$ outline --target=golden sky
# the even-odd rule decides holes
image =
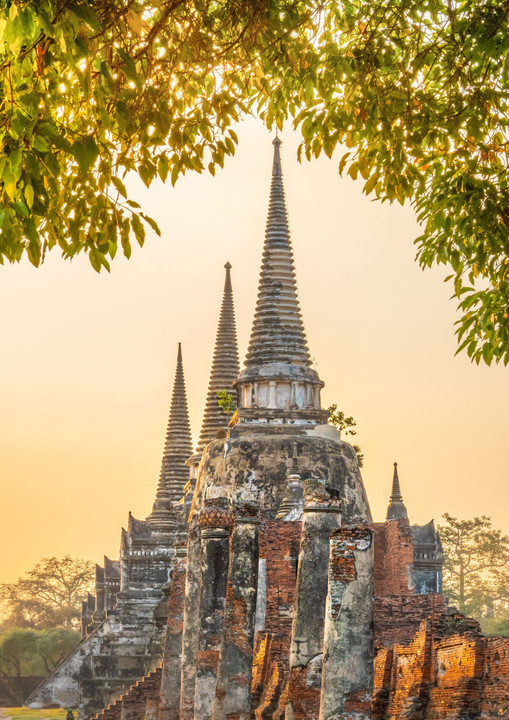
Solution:
[[[2,515],[0,525],[0,581],[11,582],[43,557],[68,554],[101,562],[103,554],[117,558],[121,527],[126,525],[129,510],[139,519],[149,514],[157,483],[175,367],[177,344],[181,340],[194,443],[198,439],[218,318],[226,259],[231,262],[241,358],[246,350],[254,310],[269,193],[272,152],[271,137],[260,123],[250,119],[239,126],[239,151],[215,177],[188,175],[174,187],[155,182],[149,190],[134,178],[129,184],[130,192],[159,223],[163,238],[150,234],[143,249],[135,248],[130,261],[117,257],[110,273],[95,274],[85,257],[63,262],[54,251],[39,270],[26,263],[0,267],[1,336],[0,363],[0,449]],[[375,520],[384,519],[395,459],[399,464],[401,487],[411,520],[421,524],[446,512],[466,518],[487,513],[507,533],[509,389],[509,368],[473,366],[465,355],[454,357],[456,345],[452,327],[457,317],[443,268],[422,272],[416,263],[413,239],[420,233],[411,207],[382,205],[363,196],[361,182],[337,176],[338,158],[296,162],[297,136],[283,132],[283,168],[302,308],[312,357],[325,386],[322,396],[324,407],[335,402],[358,421],[358,441],[365,455],[363,474]]]

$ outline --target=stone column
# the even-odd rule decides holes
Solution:
[[[206,499],[204,506],[200,513],[198,521],[201,533],[201,579],[199,621],[199,636],[194,703],[194,720],[210,720],[213,711],[219,667],[220,651],[223,631],[230,549],[230,534],[235,519],[226,498]]]
[[[93,618],[94,620],[94,624],[98,625],[105,617],[105,573],[104,568],[96,564],[95,575],[96,606]]]
[[[330,543],[329,582],[326,613],[320,720],[368,720],[371,716],[371,706],[373,678],[373,535],[370,529],[363,527],[352,527],[338,529],[331,534]]]
[[[254,634],[257,594],[259,551],[259,520],[257,516],[257,505],[247,503],[238,508],[236,515],[236,524],[232,535],[224,627],[213,716],[214,720],[225,720],[229,718],[248,720],[251,716],[251,686]]]
[[[159,705],[158,720],[179,720],[180,714],[179,710],[181,685],[181,665],[182,643],[185,596],[186,564],[187,545],[180,543],[175,546],[175,558],[176,564],[172,570],[169,601],[168,606],[168,620],[166,630],[166,636],[161,679],[161,687]]]
[[[339,527],[341,522],[341,510],[339,498],[335,497],[336,493],[326,488],[324,480],[310,479],[305,482],[305,499],[296,588],[296,597],[290,654],[290,677],[286,717],[292,720],[318,718],[319,711],[326,597],[327,597],[327,571],[329,559],[329,537],[331,532]]]
[[[201,568],[201,546],[200,531],[196,519],[192,518],[189,527],[185,592],[184,622],[182,644],[181,679],[180,714],[180,720],[192,720],[194,713],[194,699],[196,676],[196,669],[199,635],[199,607]]]

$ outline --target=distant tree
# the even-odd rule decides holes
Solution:
[[[49,674],[76,646],[80,640],[81,635],[78,630],[71,628],[65,628],[59,627],[51,629],[35,631],[34,657],[32,663],[31,674],[38,674],[42,670],[41,674]],[[36,663],[43,667],[37,667]]]
[[[60,663],[63,658],[71,652],[80,640],[80,634],[76,629],[58,628],[47,630],[34,630],[26,628],[12,628],[0,633],[0,676],[4,681],[4,686],[13,702],[20,702],[18,687],[11,681],[15,678],[27,676],[44,676],[48,674]]]
[[[333,404],[327,408],[329,415],[328,423],[337,428],[341,434],[353,436],[357,434],[356,427],[357,423],[352,416],[347,416],[343,411],[339,410],[337,404]],[[360,446],[356,444],[352,445],[356,453],[359,466],[361,468],[363,467],[364,459],[364,455]]]
[[[19,677],[28,673],[28,666],[33,658],[35,651],[35,632],[26,628],[13,628],[0,635],[0,674],[4,677]]]
[[[462,613],[472,616],[479,620],[501,616],[507,611],[509,600],[509,536],[493,528],[491,519],[486,516],[476,517],[471,520],[460,520],[446,513],[442,516],[446,522],[438,527],[444,551],[444,592]]]
[[[4,626],[26,627],[36,629],[40,628],[63,627],[70,628],[79,626],[80,603],[93,586],[94,566],[91,562],[66,556],[60,559],[54,557],[44,559],[23,577],[19,578],[15,583],[0,585],[0,601],[3,607]]]
[[[218,403],[221,408],[226,415],[231,416],[235,411],[237,407],[236,400],[234,394],[225,389],[217,392]]]
[[[481,627],[485,635],[496,635],[509,636],[509,607],[497,616],[493,617],[489,617],[481,619]]]

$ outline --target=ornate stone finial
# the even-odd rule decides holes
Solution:
[[[302,481],[298,466],[298,452],[297,443],[294,441],[293,446],[291,467],[288,472],[288,477],[285,491],[275,519],[293,520],[301,519],[304,502],[304,493]]]
[[[147,519],[154,528],[164,530],[169,528],[168,523],[174,523],[170,516],[173,503],[177,503],[184,494],[184,487],[188,479],[188,470],[184,462],[192,452],[192,443],[183,368],[181,343],[178,344],[177,364],[171,404],[159,482],[155,500],[152,511]]]
[[[408,517],[406,506],[404,505],[403,498],[401,493],[397,467],[397,462],[394,462],[394,471],[392,484],[392,488],[389,505],[387,511],[386,520],[406,518]]]
[[[202,529],[208,528],[213,529],[223,529],[230,530],[235,523],[235,515],[230,503],[227,498],[219,497],[221,498],[211,498],[205,499],[204,504],[199,513],[198,520],[198,526]]]
[[[295,274],[295,267],[286,208],[280,153],[281,140],[277,136],[273,141],[274,150],[270,199],[255,315],[244,368],[235,384],[239,391],[239,417],[241,422],[260,417],[271,417],[277,422],[281,421],[281,413],[297,413],[291,418],[306,422],[322,423],[326,421],[325,413],[321,411],[319,393],[323,384],[315,370],[311,368],[311,360],[302,319]],[[277,412],[264,413],[264,409]]]
[[[297,475],[299,474],[298,463],[298,448],[296,440],[293,444],[292,462],[291,473],[293,475]]]
[[[218,402],[217,392],[226,389],[236,396],[236,392],[233,388],[233,384],[239,374],[239,362],[233,298],[231,278],[231,265],[228,261],[224,266],[226,271],[223,296],[208,389],[204,416],[198,445],[195,456],[188,461],[197,464],[206,445],[216,438],[218,431],[228,428],[228,417],[223,411]]]

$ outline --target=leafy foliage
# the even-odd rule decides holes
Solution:
[[[328,423],[338,429],[341,434],[354,436],[358,433],[355,429],[357,424],[352,416],[347,416],[343,411],[339,410],[337,404],[333,404],[326,409],[329,413]],[[354,443],[352,446],[356,453],[359,467],[362,468],[364,463],[364,455],[360,446]]]
[[[509,609],[509,537],[492,527],[491,519],[486,516],[476,517],[472,520],[460,520],[446,513],[443,517],[446,523],[438,528],[444,551],[444,592],[462,613],[473,616],[477,619],[503,617]]]
[[[26,628],[12,628],[0,634],[0,676],[9,677],[16,677],[32,675],[43,676],[50,673],[74,648],[80,640],[80,634],[76,629],[58,628],[46,630],[34,630]]]
[[[136,171],[148,187],[155,177],[174,182],[188,170],[214,172],[235,149],[237,138],[230,125],[248,111],[261,117],[269,128],[290,120],[303,136],[300,152],[309,158],[347,146],[338,170],[363,181],[364,192],[385,201],[413,202],[424,230],[416,241],[420,265],[446,264],[461,314],[457,330],[460,345],[476,362],[509,361],[509,211],[508,166],[509,6],[496,0],[260,0],[245,2],[218,0],[14,0],[1,4],[0,17],[0,258],[16,261],[25,253],[38,266],[47,250],[58,245],[66,258],[86,251],[95,270],[108,267],[120,244],[126,257],[131,254],[131,234],[143,245],[147,225],[158,231],[157,226],[127,194],[122,180],[127,172]]]
[[[226,415],[231,416],[235,411],[237,407],[236,398],[232,393],[225,389],[217,392],[218,403],[221,408]]]
[[[53,558],[44,559],[23,577],[13,583],[0,585],[0,601],[3,607],[3,615],[7,617],[3,624],[4,627],[14,626],[34,629],[64,627],[69,628],[78,626],[81,608],[81,601],[92,588],[94,573],[94,563],[65,556],[61,559]]]
[[[493,616],[482,618],[480,623],[482,630],[485,635],[494,635],[509,636],[509,609],[506,609]]]
[[[328,423],[332,425],[345,435],[356,435],[357,431],[355,430],[356,422],[352,416],[347,416],[343,411],[339,410],[337,404],[333,404],[327,408],[329,415]]]

